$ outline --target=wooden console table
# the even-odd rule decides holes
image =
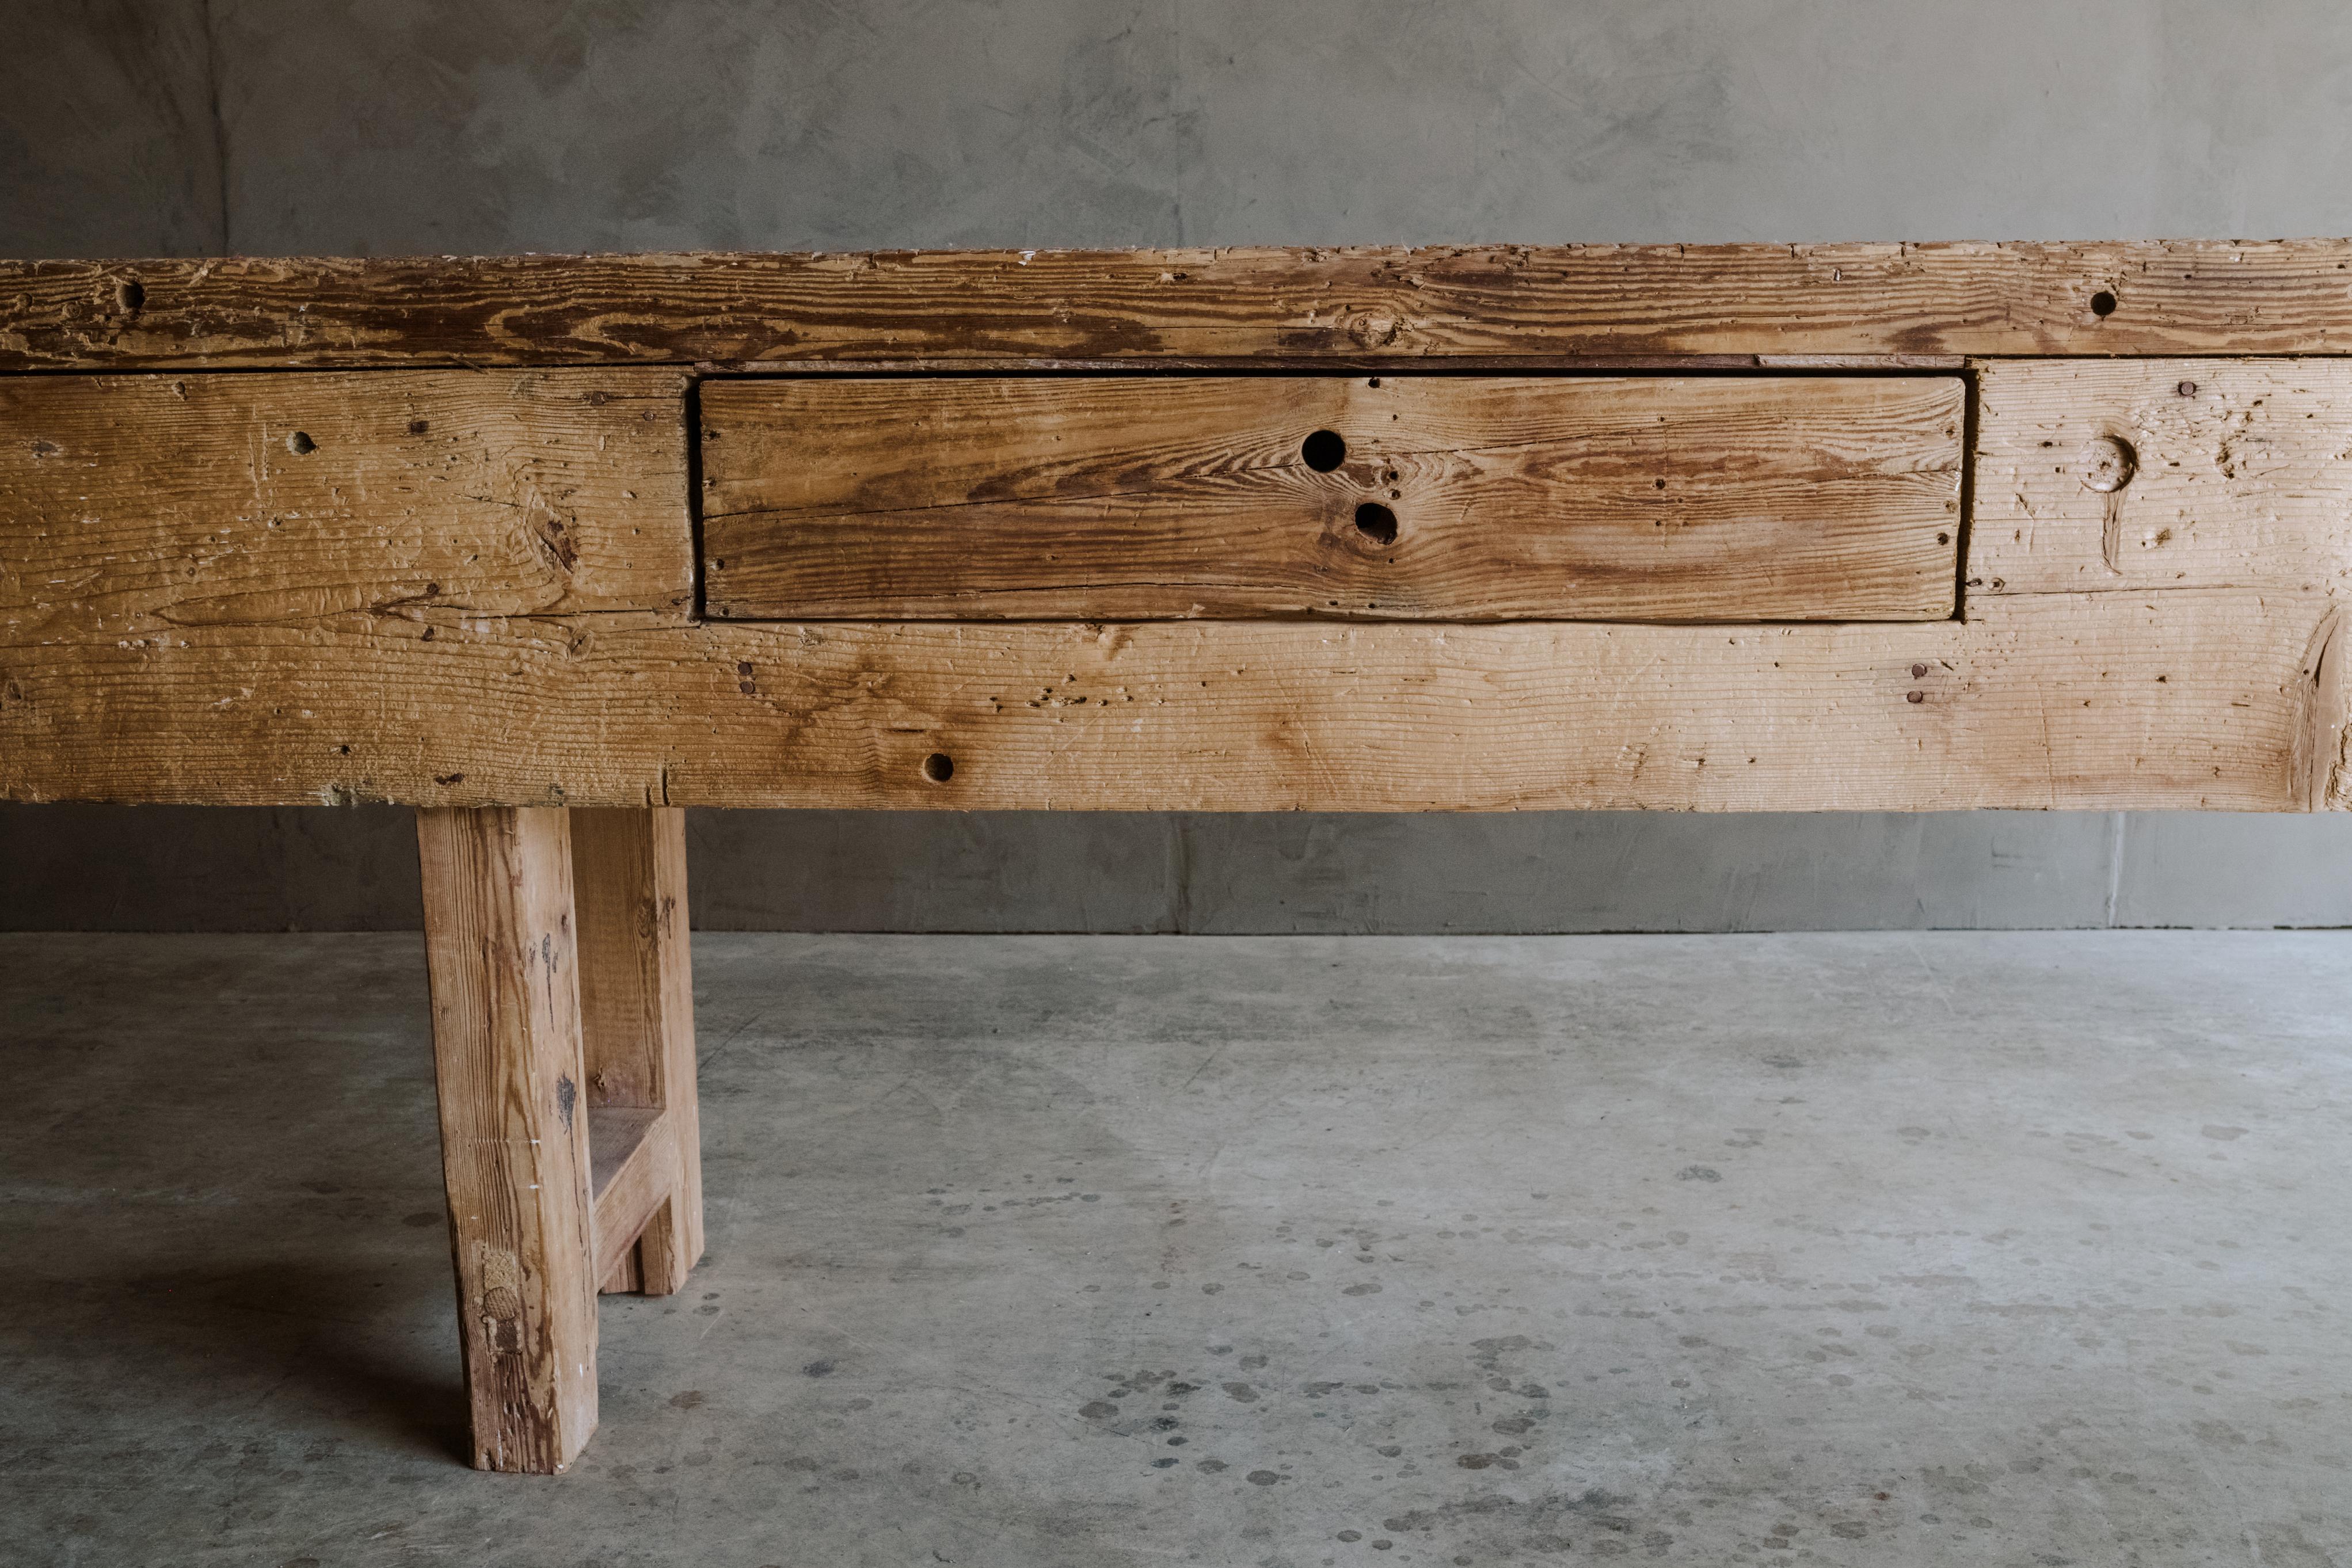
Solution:
[[[2142,808],[2340,809],[2352,803],[2341,623],[2352,521],[2352,241],[0,263],[0,798],[240,804],[407,802],[418,809],[442,1134],[477,1464],[561,1471],[594,1426],[597,1290],[677,1290],[702,1249],[681,806],[1285,810]]]

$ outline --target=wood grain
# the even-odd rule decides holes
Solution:
[[[2317,645],[2305,741],[2294,760],[2299,766],[2305,796],[2316,809],[2352,810],[2352,648],[2347,648],[2344,633],[2345,614],[2340,605],[2332,610],[2315,637]]]
[[[1969,594],[2236,587],[2342,590],[2352,574],[2352,364],[2330,361],[2174,360],[2026,363],[1987,364],[1980,373],[1979,451],[1968,576]],[[2094,489],[2092,467],[2120,441],[2132,457],[2132,472],[2118,489]]]
[[[588,1109],[589,1143],[591,1153],[591,1194],[601,1203],[625,1164],[640,1157],[649,1133],[662,1115],[656,1108],[598,1106],[592,1103]]]
[[[751,619],[1125,619],[1277,616],[1381,619],[1865,620],[1948,617],[1955,608],[1964,388],[1958,377],[1388,377],[1290,376],[820,379],[708,382],[700,390],[704,532],[709,614]],[[1345,458],[1307,451],[1316,432],[1340,438]]]
[[[587,1108],[581,1099],[581,1033],[565,813],[530,808],[421,811],[418,825],[435,1058],[474,1461],[479,1468],[552,1474],[567,1468],[597,1423],[596,1328]]]
[[[167,635],[198,626],[299,625],[348,611],[419,618],[431,609],[481,615],[650,611],[684,620],[695,590],[686,479],[684,378],[669,371],[626,369],[541,372],[22,377],[0,379],[0,604],[9,637]]]
[[[631,1247],[624,1252],[603,1284],[600,1291],[604,1294],[634,1294],[642,1291],[643,1278],[637,1249]]]
[[[641,1255],[637,1289],[656,1296],[680,1289],[704,1249],[692,986],[687,898],[684,810],[676,806],[619,809],[578,808],[571,814],[585,1058],[591,1103],[617,1114],[660,1114],[666,1126],[651,1174],[656,1202],[619,1238],[600,1232],[600,1246],[635,1247]]]
[[[2197,808],[2291,811],[2311,805],[2311,762],[2330,717],[2317,675],[2334,601],[2319,591],[2219,590],[1990,596],[1964,621],[1740,627],[1528,623],[1486,626],[1284,623],[630,626],[625,617],[445,621],[432,642],[405,619],[349,616],[298,627],[197,628],[167,645],[102,639],[0,647],[0,797],[262,804],[365,800],[751,806],[1266,810]],[[953,761],[945,784],[924,772],[932,754]]]
[[[2345,353],[2352,339],[2352,240],[2303,240],[1173,250],[86,261],[0,263],[0,370],[656,363],[982,364],[1095,363],[1381,364],[1438,355],[1547,361],[1702,354],[1733,357]]]
[[[617,1274],[629,1276],[626,1260],[644,1256],[636,1239],[666,1208],[675,1189],[675,1172],[679,1152],[676,1134],[664,1111],[642,1107],[591,1107],[585,1111],[593,1155],[593,1245],[589,1267],[601,1286]],[[665,1295],[637,1271],[633,1289]]]

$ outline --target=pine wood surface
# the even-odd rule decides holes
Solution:
[[[1948,617],[1955,606],[1964,390],[1958,377],[1586,376],[1532,378],[1395,375],[712,380],[699,389],[708,613],[745,619],[1113,619],[1293,616],[1379,619],[1872,620]]]
[[[642,1259],[636,1239],[669,1199],[678,1152],[675,1131],[662,1111],[638,1107],[591,1107],[584,1111],[595,1155],[593,1191],[593,1228],[592,1251],[584,1267],[600,1285],[623,1270],[624,1260],[635,1254]],[[656,1294],[669,1294],[668,1289],[654,1290],[640,1269],[634,1289]]]
[[[1471,604],[1543,611],[1542,561],[1418,577],[1392,612],[1426,623],[1150,622],[1131,605],[1032,605],[1060,618],[1032,622],[698,619],[692,465],[719,496],[709,530],[856,479],[728,465],[687,429],[698,396],[719,410],[738,389],[648,368],[10,377],[0,395],[0,796],[241,803],[395,800],[431,805],[787,805],[1307,809],[2154,806],[2294,809],[2344,805],[2344,383],[2331,361],[2254,356],[2336,352],[2344,245],[2261,246],[1736,247],[1725,250],[1222,253],[1164,282],[1139,256],[522,258],[499,263],[196,264],[118,297],[104,363],[131,363],[157,331],[200,357],[245,332],[245,310],[278,312],[263,363],[312,363],[370,310],[362,363],[411,364],[486,324],[510,356],[662,357],[669,326],[733,331],[784,299],[810,305],[765,351],[968,367],[1038,346],[1056,321],[1114,362],[1167,367],[1223,332],[1269,364],[1438,354],[1449,367],[1522,348],[1693,356],[1781,348],[1799,359],[2009,348],[2184,357],[1975,362],[1956,620],[1655,624],[1705,606],[1657,602],[1642,619],[1480,625]],[[95,310],[110,263],[16,266],[5,340],[68,293]],[[1803,578],[1832,595],[1840,584],[1786,548],[1738,589],[1760,596]],[[1399,545],[1444,553],[1444,523],[1415,511],[1401,478]],[[1236,612],[1305,605],[1299,582],[1251,584]],[[969,470],[943,458],[890,483],[972,489]],[[1340,297],[1422,301],[1376,332]],[[2115,308],[2034,313],[2096,280]],[[1867,382],[1873,396],[1916,396],[1938,376]],[[831,607],[918,614],[890,572],[884,603]],[[1023,470],[1048,489],[1066,475],[1034,452]],[[1131,321],[1082,322],[1081,297]],[[997,571],[968,547],[949,574]],[[1377,468],[1316,479],[1368,489]],[[708,584],[725,612],[732,563]],[[1932,462],[1898,478],[1946,483]]]
[[[1112,363],[1390,366],[1415,359],[1562,362],[1692,356],[1782,363],[1860,355],[1916,363],[1977,356],[2342,353],[2352,348],[2352,240],[2278,240],[1200,249],[17,261],[0,263],[0,371],[606,363],[1000,365]]]
[[[1969,565],[1968,595],[2266,586],[2341,592],[2352,569],[2352,363],[2323,360],[2173,360],[2047,361],[1989,364],[1980,372],[1975,517]],[[2113,491],[2092,489],[2095,465],[2114,459],[2114,442],[2123,443],[2133,468],[2128,481]]]
[[[2336,624],[2333,599],[2315,588],[1990,595],[1963,622],[1741,627],[1538,623],[1475,626],[1280,623],[659,625],[620,618],[336,617],[296,626],[194,628],[173,639],[54,642],[11,664],[0,694],[0,796],[252,803],[363,801],[1017,809],[1951,809],[1979,806],[2287,810],[2314,805],[2306,770],[2334,710],[2315,681]],[[953,763],[944,783],[925,772],[934,754]]]
[[[584,1054],[589,1098],[595,1115],[662,1120],[663,1129],[649,1154],[652,1206],[625,1221],[625,1234],[615,1234],[599,1205],[599,1257],[618,1247],[641,1253],[635,1288],[657,1296],[679,1289],[704,1249],[693,1003],[688,918],[684,811],[677,807],[571,810]]]
[[[694,561],[687,515],[684,379],[673,372],[623,369],[489,373],[389,371],[362,374],[0,377],[0,637],[14,643],[54,634],[292,624],[350,612],[393,616],[434,606],[486,615],[655,610],[682,623],[693,603]]]
[[[588,1110],[581,1087],[581,1033],[566,814],[558,809],[420,811],[418,827],[436,1082],[475,1465],[483,1469],[552,1473],[567,1468],[597,1423],[596,1305]]]

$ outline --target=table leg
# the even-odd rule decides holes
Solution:
[[[475,1464],[484,1469],[556,1473],[577,1456],[597,1421],[595,1289],[593,1206],[569,824],[563,808],[426,809],[417,814],[444,1161]]]
[[[605,1289],[664,1295],[682,1288],[704,1247],[683,808],[572,809],[572,858],[580,949],[584,1054],[597,1176],[598,1277]],[[646,1167],[633,1182],[632,1162]]]

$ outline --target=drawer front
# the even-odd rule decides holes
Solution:
[[[1532,377],[1391,375],[720,379],[700,387],[703,542],[707,614],[720,619],[1117,619],[1344,617],[1380,620],[1935,620],[1956,613],[1965,385],[1958,376],[1650,375]]]

